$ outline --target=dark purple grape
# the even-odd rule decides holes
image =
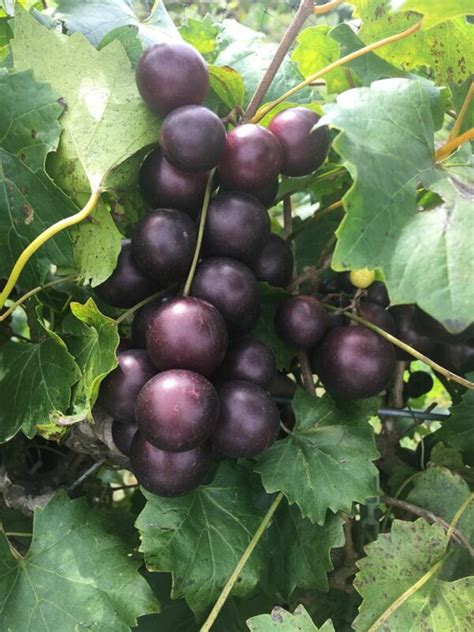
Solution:
[[[425,371],[414,371],[410,376],[407,382],[404,386],[404,394],[410,398],[417,398],[429,392],[433,386],[433,379],[430,374]]]
[[[339,275],[333,275],[321,279],[319,286],[319,291],[323,294],[335,294],[340,292],[341,288],[341,279]]]
[[[289,176],[302,176],[310,174],[322,165],[329,151],[330,140],[328,127],[324,126],[313,130],[320,118],[315,112],[303,107],[294,107],[278,113],[272,120],[268,129],[276,136],[280,143],[283,151],[283,157],[282,174]]]
[[[212,439],[213,447],[218,453],[235,458],[250,457],[258,455],[266,449],[276,440],[279,430],[279,412],[270,395],[261,387],[255,384],[240,380],[226,382],[219,391],[221,410],[217,426]]]
[[[331,329],[315,351],[314,366],[326,390],[333,395],[349,399],[360,399],[367,398],[377,395],[387,386],[391,379],[395,368],[395,353],[392,345],[375,333],[363,327],[355,326],[345,326]]]
[[[130,339],[124,337],[120,337],[119,343],[116,350],[117,357],[119,353],[133,349],[135,349],[140,348],[135,346],[134,345]]]
[[[398,338],[421,353],[429,357],[434,353],[435,343],[429,337],[424,335],[417,330],[414,320],[414,305],[400,305],[392,307],[388,310],[394,319],[397,327]],[[397,347],[396,349],[397,359],[404,361],[414,360],[412,356],[401,349]]]
[[[277,333],[284,341],[288,345],[296,349],[309,349],[315,345],[324,335],[328,327],[328,315],[321,303],[313,296],[292,296],[281,303],[278,309],[275,320],[275,329]]]
[[[137,225],[132,238],[133,255],[140,268],[149,276],[159,281],[162,287],[168,286],[175,282],[183,280],[186,276],[192,261],[196,244],[197,232],[196,226],[189,216],[179,210],[161,209],[152,212],[143,217]]]
[[[223,363],[218,370],[218,375],[223,381],[236,380],[245,380],[259,385],[267,389],[273,382],[276,376],[276,363],[274,355],[271,351],[265,344],[252,340],[240,340],[233,344],[229,349]]]
[[[208,172],[202,172],[191,174],[182,171],[171,164],[163,157],[160,150],[156,149],[147,156],[140,170],[139,181],[141,191],[144,198],[152,209],[163,208],[177,209],[196,219],[202,207],[208,176]]]
[[[103,381],[100,388],[100,403],[109,415],[117,421],[126,423],[134,422],[135,402],[138,394],[145,384],[156,374],[156,370],[150,361],[145,351],[133,349],[119,353],[117,357],[119,366],[110,373]]]
[[[163,154],[167,160],[178,168],[189,173],[208,171],[216,166],[224,150],[226,139],[226,130],[220,118],[210,110],[204,107],[192,105],[178,108],[170,113],[163,122],[160,132],[160,143]]]
[[[113,420],[111,428],[112,438],[114,443],[118,450],[126,456],[130,455],[131,444],[138,428],[136,423],[132,422],[127,423],[123,423],[116,420]]]
[[[131,468],[140,485],[153,494],[168,497],[180,496],[189,493],[200,484],[208,471],[210,463],[210,452],[207,446],[199,446],[191,450],[183,452],[168,452],[161,450],[145,440],[138,431],[132,443],[130,455]]]
[[[389,306],[390,301],[386,287],[383,283],[378,281],[374,281],[366,290],[366,296],[368,301],[378,304],[385,308]]]
[[[274,182],[281,170],[282,162],[282,149],[277,139],[269,130],[255,124],[245,124],[237,127],[228,133],[225,149],[218,166],[218,174],[220,180],[226,189],[234,191],[242,191],[250,193],[257,192]]]
[[[275,378],[268,388],[269,392],[273,397],[277,398],[292,399],[296,391],[296,385],[294,381],[289,378],[285,373],[278,372]]]
[[[146,332],[152,316],[162,304],[174,297],[171,293],[166,293],[157,299],[141,307],[135,314],[132,322],[131,331],[131,335],[133,344],[133,348],[144,349],[146,348]]]
[[[237,332],[242,332],[250,330],[258,318],[260,310],[260,303],[257,280],[249,268],[241,262],[232,259],[216,257],[202,261],[197,268],[191,292],[193,296],[206,300],[217,308],[223,317],[230,331]]]
[[[183,42],[155,44],[146,49],[138,63],[136,71],[136,81],[139,92],[144,102],[152,109],[164,117],[176,108],[187,105],[201,105],[207,95],[209,84],[209,77],[206,63],[198,51],[191,46]]]
[[[474,338],[474,323],[466,328],[458,334],[453,334],[447,331],[444,326],[418,307],[415,307],[414,312],[414,323],[417,330],[436,342],[450,344],[462,343]]]
[[[254,197],[259,201],[267,208],[271,207],[275,201],[278,191],[279,187],[279,183],[278,178],[271,183],[261,189],[253,190],[251,194]],[[222,191],[226,191],[226,189],[221,183],[220,185]]]
[[[114,272],[107,280],[95,288],[98,295],[106,302],[114,307],[125,308],[131,307],[159,290],[157,282],[147,277],[134,260],[132,253],[131,241],[127,239],[122,241],[121,249]]]
[[[208,255],[228,257],[240,260],[246,263],[253,261],[268,239],[270,234],[270,220],[267,212],[263,205],[253,197],[244,193],[232,192],[223,192],[216,195],[209,205],[204,242],[205,251]]]
[[[463,375],[474,370],[474,344],[466,342],[457,342],[459,343],[443,344],[437,345],[433,354],[433,359],[442,366],[456,374]]]
[[[192,371],[176,369],[162,372],[150,379],[140,392],[136,402],[135,413],[136,420],[141,433],[148,442],[161,449],[172,452],[180,452],[190,450],[201,444],[209,438],[215,426],[219,413],[219,401],[216,390],[206,378]]]
[[[287,241],[272,233],[269,238],[257,256],[253,264],[252,268],[259,280],[264,281],[273,286],[280,287],[285,287],[290,283],[293,272],[293,256],[291,248]]]
[[[151,360],[160,371],[178,368],[191,370],[206,376],[211,375],[224,358],[227,349],[228,335],[225,323],[219,311],[211,304],[203,300],[192,297],[185,297],[172,299],[159,308],[150,321],[147,333],[147,350]]]
[[[392,315],[380,305],[368,301],[362,300],[359,304],[358,312],[361,317],[391,334],[397,337],[397,327],[394,319]]]

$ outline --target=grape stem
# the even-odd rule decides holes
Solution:
[[[39,248],[43,245],[50,239],[62,231],[80,222],[89,216],[96,207],[100,197],[100,190],[94,190],[86,204],[79,212],[60,220],[42,232],[26,247],[18,258],[12,270],[5,286],[0,295],[0,308],[2,308],[14,288],[17,281],[21,273],[31,257],[37,252]]]
[[[215,604],[202,627],[200,628],[200,632],[208,632],[210,631],[233,588],[241,572],[264,533],[280,504],[283,499],[283,495],[280,491],[276,496],[261,522],[258,528],[225,585]]]
[[[438,364],[426,356],[397,338],[391,334],[370,322],[348,311],[326,304],[325,308],[331,311],[342,313],[348,318],[374,331],[393,344],[429,366],[437,372],[442,374],[448,379],[458,383],[469,389],[474,390],[474,383],[459,376]]]
[[[316,15],[321,15],[325,14],[329,12],[335,8],[340,4],[346,1],[347,0],[333,0],[325,5],[315,6],[312,12]]]
[[[468,110],[470,104],[474,96],[474,80],[471,84],[455,122],[448,139],[450,141],[456,138],[459,134],[466,114]]]
[[[329,72],[369,52],[407,37],[413,34],[421,28],[422,24],[422,20],[402,32],[382,39],[349,54],[332,63],[315,73],[309,76],[302,82],[298,84],[275,100],[261,107],[249,122],[257,123],[269,112],[278,105],[296,93],[309,85]]]
[[[447,157],[461,145],[471,140],[474,140],[474,128],[470,128],[469,130],[458,136],[450,140],[442,146],[436,151],[436,160],[439,161]]]
[[[159,291],[144,299],[125,311],[120,316],[115,319],[115,324],[118,325],[125,320],[131,315],[133,314],[142,307],[170,291],[173,291],[177,286],[175,283],[174,285]]]
[[[46,289],[74,279],[76,278],[74,274],[73,276],[65,277],[49,282],[42,286],[39,286],[29,291],[23,295],[8,308],[4,313],[0,315],[0,322],[6,320],[12,313],[15,309],[27,301],[28,299]]]
[[[210,200],[215,169],[210,170],[205,193],[200,218],[197,240],[194,254],[190,269],[184,287],[182,294],[185,298],[190,293],[200,255],[201,248],[204,235],[205,227]]]
[[[246,123],[250,121],[257,111],[287,53],[307,18],[314,12],[314,0],[302,0],[296,13],[287,30],[283,36],[273,57],[268,67],[258,85],[252,97],[241,122]]]

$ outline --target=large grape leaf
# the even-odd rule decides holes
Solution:
[[[11,550],[4,535],[0,532],[0,618],[2,630],[20,632],[45,632],[49,631],[74,632],[80,629],[92,629],[102,632],[128,632],[140,615],[159,611],[159,605],[146,581],[138,572],[140,561],[132,558],[121,540],[108,531],[106,522],[96,508],[90,509],[84,500],[69,501],[64,493],[59,493],[42,509],[36,510],[34,517],[33,536],[29,550],[24,557]]]
[[[367,556],[357,563],[360,569],[355,578],[354,585],[363,598],[359,613],[353,625],[355,630],[366,631],[370,629],[381,615],[402,595],[411,588],[442,559],[446,548],[446,533],[440,525],[428,525],[422,518],[413,523],[395,520],[393,524],[391,533],[380,535],[377,540],[366,546]],[[472,629],[472,622],[474,614],[474,578],[470,577],[451,582],[441,581],[436,573],[389,615],[383,628],[395,632],[429,629],[433,632],[445,632],[451,630],[467,632]]]
[[[117,366],[117,362],[115,353],[119,342],[118,328],[114,320],[102,314],[96,306],[93,300],[89,299],[84,305],[74,302],[70,303],[71,313],[63,322],[64,339],[70,352],[74,357],[81,370],[82,376],[75,388],[72,414],[82,414],[91,420],[92,416],[92,408],[98,397],[100,384],[106,375]]]
[[[325,591],[328,589],[327,574],[333,567],[331,559],[331,550],[344,545],[344,536],[342,526],[343,522],[339,515],[328,514],[324,526],[320,526],[303,517],[297,507],[282,503],[279,508],[268,531],[267,536],[268,541],[265,558],[267,562],[265,569],[265,587],[268,594],[279,595],[287,602],[296,588]]]
[[[167,12],[162,0],[154,3],[153,8],[149,14],[144,13],[139,7],[141,3],[131,0],[80,0],[59,0],[52,17],[62,21],[69,33],[82,32],[93,45],[97,46],[104,36],[112,30],[119,27],[130,26],[137,28],[139,37],[146,46],[163,41],[167,41],[179,38],[179,33]]]
[[[184,40],[190,44],[200,52],[206,59],[213,60],[217,45],[216,39],[219,33],[219,26],[213,20],[208,13],[201,21],[193,18],[188,18],[180,28],[179,31]]]
[[[80,378],[80,372],[77,365],[61,339],[51,331],[44,331],[44,339],[38,342],[8,342],[0,347],[0,400],[2,404],[0,408],[0,443],[9,440],[21,429],[28,436],[33,436],[37,425],[48,423],[52,415],[59,411],[66,412],[70,404],[72,387]]]
[[[442,441],[448,445],[459,450],[463,454],[465,462],[472,467],[474,464],[474,391],[468,390],[463,396],[462,401],[451,409],[451,416],[443,424],[432,436],[433,441]],[[471,380],[474,376],[471,373]]]
[[[0,261],[0,276],[8,276],[17,257],[26,245],[51,223],[76,210],[69,199],[56,187],[44,170],[46,155],[56,150],[62,130],[58,120],[64,109],[57,101],[58,96],[49,85],[35,81],[31,71],[9,73],[5,70],[0,70],[0,109],[2,113],[0,120],[0,247],[2,254]],[[22,278],[22,284],[27,287],[42,283],[52,263],[62,269],[73,267],[71,236],[63,233],[47,243],[36,257],[31,259]]]
[[[178,598],[183,596],[195,612],[202,612],[214,602],[250,541],[259,524],[263,511],[254,502],[256,494],[261,493],[257,478],[242,468],[229,462],[222,462],[212,482],[183,497],[177,498],[164,498],[145,493],[148,502],[136,521],[136,525],[141,534],[141,546],[147,566],[151,570],[169,571],[173,573],[172,598]],[[258,548],[245,566],[233,594],[243,596],[249,593],[257,583],[262,562],[262,552]]]
[[[274,608],[271,614],[264,614],[253,617],[247,621],[250,632],[334,632],[334,627],[331,621],[327,621],[319,628],[314,624],[311,618],[303,606],[299,604],[292,614],[278,606]]]
[[[31,68],[38,80],[47,81],[66,101],[66,111],[61,120],[64,130],[54,168],[54,173],[65,190],[72,193],[82,192],[86,189],[84,182],[85,177],[92,189],[105,182],[105,177],[114,168],[145,146],[156,142],[159,125],[157,118],[147,109],[141,100],[136,87],[134,75],[125,51],[120,42],[115,41],[98,52],[80,32],[68,37],[54,30],[49,30],[42,26],[27,12],[19,10],[15,19],[14,37],[11,43],[16,68],[21,69]]]
[[[388,79],[372,83],[371,87],[351,90],[338,97],[337,103],[321,120],[342,130],[332,145],[343,158],[355,181],[353,186],[343,199],[347,214],[338,231],[338,240],[333,260],[335,269],[370,267],[383,270],[392,303],[416,303],[452,331],[461,331],[472,321],[472,299],[466,287],[473,272],[473,262],[469,255],[474,247],[474,235],[470,227],[470,212],[474,187],[468,181],[469,173],[457,173],[435,166],[434,155],[433,92],[429,82],[403,79]],[[417,213],[416,190],[421,182],[442,197],[442,204],[429,211]]]
[[[391,0],[392,9],[396,11],[414,11],[424,15],[423,28],[429,28],[437,24],[451,19],[454,17],[472,14],[474,10],[472,0]]]
[[[445,84],[449,82],[460,83],[470,75],[474,66],[474,25],[469,24],[462,16],[436,25],[426,30],[421,30],[404,39],[378,49],[378,55],[390,62],[408,71],[424,66],[432,67],[438,84]],[[390,0],[351,0],[351,4],[355,5],[358,14],[362,20],[362,24],[359,35],[366,45],[402,31],[419,21],[420,16],[413,13],[391,13],[390,8]]]
[[[264,486],[269,494],[281,490],[291,504],[296,503],[304,516],[320,525],[324,524],[327,510],[351,512],[353,502],[363,502],[377,493],[377,471],[372,462],[379,456],[374,444],[373,430],[367,421],[369,417],[368,407],[375,403],[352,403],[347,407],[337,406],[329,396],[317,399],[298,389],[293,401],[296,423],[294,429],[288,437],[277,442],[259,457],[256,470],[261,474]]]

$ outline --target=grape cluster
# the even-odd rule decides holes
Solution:
[[[113,418],[112,433],[117,447],[130,457],[131,467],[141,485],[153,493],[168,496],[185,494],[204,480],[212,457],[254,457],[275,442],[280,428],[280,413],[268,390],[276,376],[276,360],[268,347],[246,337],[260,316],[259,280],[284,288],[292,278],[293,256],[289,244],[271,231],[267,209],[276,199],[280,174],[304,175],[318,168],[328,154],[329,140],[327,128],[311,131],[320,118],[313,111],[299,107],[275,116],[269,129],[253,124],[242,124],[228,132],[219,117],[203,105],[209,86],[208,68],[199,53],[186,43],[157,44],[147,49],[138,63],[136,75],[138,89],[145,103],[163,118],[158,146],[147,156],[140,170],[139,185],[149,212],[136,224],[131,240],[124,240],[114,273],[97,290],[101,298],[116,307],[128,308],[164,289],[182,285],[190,269],[198,239],[198,221],[211,170],[216,169],[212,196],[208,208],[201,257],[196,269],[189,297],[167,292],[135,312],[131,328],[131,340],[118,350],[118,367],[103,381],[99,402]]]

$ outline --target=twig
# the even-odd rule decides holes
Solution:
[[[352,533],[353,520],[348,516],[346,516],[343,525],[344,535],[345,539],[344,548],[345,562],[343,566],[332,573],[329,579],[330,586],[339,590],[349,593],[349,594],[354,592],[353,584],[347,584],[347,579],[352,576],[357,572],[357,568],[356,563],[358,556],[354,548]]]
[[[144,299],[135,305],[128,309],[115,319],[115,324],[118,325],[135,312],[145,305],[153,301],[167,293],[172,291],[179,286],[175,284],[163,290],[161,290]]]
[[[321,15],[327,13],[331,11],[343,2],[347,1],[345,0],[333,0],[325,5],[315,6],[313,10],[314,14],[319,15]]]
[[[462,126],[464,119],[469,107],[470,103],[474,96],[474,82],[472,82],[463,103],[450,134],[448,140],[450,141],[454,139],[458,136]]]
[[[450,528],[449,523],[432,512],[408,502],[387,496],[382,496],[381,501],[386,505],[392,507],[397,508],[422,518],[432,523],[439,523],[448,532]],[[451,534],[453,539],[457,541],[457,543],[465,547],[469,553],[471,557],[474,557],[474,549],[460,530],[454,529]]]
[[[277,49],[267,69],[259,83],[243,117],[242,122],[246,123],[254,116],[258,108],[269,88],[288,51],[305,21],[313,13],[313,0],[302,0],[298,9],[286,32],[283,36]]]
[[[309,394],[315,395],[315,389],[314,380],[307,352],[305,351],[299,351],[298,354],[298,361],[301,369],[304,387]]]
[[[257,123],[269,112],[275,107],[316,80],[333,70],[367,53],[394,42],[398,41],[411,35],[421,28],[422,22],[421,20],[414,25],[398,34],[388,37],[373,43],[345,56],[306,78],[304,81],[298,84],[275,100],[260,108],[250,121],[253,123]]]
[[[204,233],[208,210],[212,189],[212,185],[215,172],[215,169],[210,171],[207,184],[202,207],[195,250],[193,259],[186,281],[183,291],[183,296],[188,296],[191,289],[198,261],[199,261],[200,254]]]
[[[246,549],[228,580],[215,604],[202,627],[200,628],[200,632],[209,632],[232,590],[243,568],[260,540],[283,498],[283,495],[280,491],[275,498]]]
[[[326,304],[326,309],[340,313],[344,313],[346,317],[374,331],[393,344],[429,366],[434,370],[445,376],[449,379],[460,384],[465,387],[472,390],[474,389],[474,383],[459,376],[438,364],[426,356],[397,338],[391,334],[370,322],[345,310]]]
[[[76,488],[87,478],[103,465],[105,461],[105,458],[94,463],[75,481],[68,487],[68,492],[72,491]]]
[[[292,233],[292,208],[291,195],[287,194],[283,199],[283,219],[284,225],[283,229],[282,234],[285,239],[288,239],[290,234]]]
[[[474,492],[468,496],[456,513],[450,525],[447,534],[448,542],[451,537],[464,512],[465,512],[469,505],[474,499]]]
[[[458,136],[450,140],[439,148],[436,152],[435,156],[437,161],[439,161],[447,157],[456,149],[461,145],[469,141],[474,139],[474,128],[470,128],[469,130]]]
[[[412,418],[419,419],[421,424],[424,420],[428,421],[444,421],[450,417],[450,414],[442,413],[433,413],[425,411],[416,411],[404,409],[386,408],[380,408],[377,413],[379,417],[390,416],[394,417],[407,418]]]

